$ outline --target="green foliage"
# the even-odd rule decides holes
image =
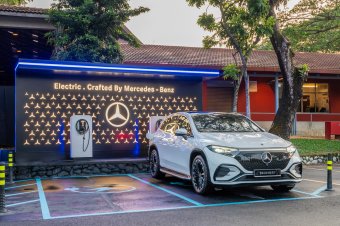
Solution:
[[[208,48],[218,45],[225,46],[231,46],[237,50],[241,54],[247,58],[249,57],[253,49],[262,38],[271,34],[274,22],[274,18],[268,17],[269,4],[267,0],[226,0],[222,1],[218,0],[186,0],[192,6],[200,7],[208,5],[219,9],[221,14],[219,17],[207,12],[203,13],[198,19],[197,24],[213,34],[205,37],[204,36],[203,42],[204,46]]]
[[[197,23],[205,30],[213,34],[204,37],[203,42],[204,47],[209,48],[218,45],[228,47],[233,47],[240,58],[234,56],[235,64],[231,65],[227,65],[224,69],[224,78],[231,78],[238,81],[235,86],[233,105],[233,111],[237,111],[237,102],[239,87],[243,77],[246,85],[245,91],[246,93],[246,115],[250,117],[250,99],[248,86],[249,82],[249,77],[247,73],[247,63],[252,51],[257,45],[261,39],[272,34],[273,25],[275,24],[275,20],[271,17],[268,16],[270,8],[268,0],[186,0],[190,6],[194,6],[200,8],[204,6],[218,8],[220,15],[215,15],[208,12],[208,8],[203,14],[199,16]],[[241,63],[241,71],[238,71],[237,64]]]
[[[280,23],[283,25],[282,29],[283,33],[289,40],[293,50],[307,52],[340,52],[340,7],[339,0],[301,0],[294,8],[288,11],[284,11],[279,14]],[[272,50],[272,47],[270,42],[267,38],[257,49]]]
[[[309,67],[308,64],[301,64],[303,65],[299,65],[295,66],[295,71],[297,71],[293,74],[296,76],[299,76],[303,78],[304,82],[307,79],[309,71]]]
[[[300,65],[296,66],[296,67],[300,74],[308,74],[309,70],[309,66],[307,64],[304,64]]]
[[[298,51],[313,52],[340,52],[340,5],[336,5],[336,7],[332,9],[327,10],[317,15],[310,19],[300,22],[296,24],[292,24],[285,28],[283,32],[289,39],[292,44],[292,48]]]
[[[138,46],[138,41],[133,34],[129,33],[124,30],[124,24],[132,17],[148,11],[144,6],[132,10],[127,0],[59,0],[58,3],[52,5],[52,7],[49,11],[49,20],[57,29],[47,34],[49,42],[55,46],[55,49],[52,56],[53,59],[62,60],[82,61],[91,62],[120,63],[123,59],[118,41],[120,39],[124,40],[134,46]]]
[[[9,5],[24,5],[28,3],[28,2],[32,2],[34,0],[0,0],[0,4]]]
[[[298,150],[300,155],[304,156],[305,155],[318,155],[330,153],[340,153],[340,141],[338,140],[334,140],[314,139],[303,139],[293,138],[289,140],[296,146]]]
[[[230,64],[226,66],[223,69],[223,78],[226,79],[238,80],[239,78],[240,72],[241,72],[239,68],[238,68],[236,64]]]

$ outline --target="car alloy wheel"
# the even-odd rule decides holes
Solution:
[[[153,150],[150,157],[150,170],[153,177],[156,173],[158,168],[158,156],[156,150]]]
[[[202,156],[198,155],[199,156],[196,156],[192,163],[191,172],[192,172],[191,177],[192,175],[192,183],[195,191],[200,194],[205,194],[209,192],[211,187],[210,185],[209,176],[209,172],[208,167],[205,161]]]
[[[149,164],[150,162],[150,172],[152,177],[156,178],[160,178],[164,177],[164,175],[161,171],[160,173],[160,167],[159,158],[157,150],[153,149],[150,155]]]

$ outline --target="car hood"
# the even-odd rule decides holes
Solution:
[[[242,132],[240,133],[200,133],[198,137],[203,146],[216,145],[236,148],[243,149],[252,149],[283,148],[290,147],[291,143],[273,134],[265,132]]]

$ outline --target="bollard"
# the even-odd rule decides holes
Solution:
[[[8,155],[8,159],[9,175],[9,184],[13,184],[14,183],[13,180],[13,153],[11,152],[10,151]]]
[[[4,213],[6,212],[5,203],[5,164],[4,162],[0,162],[0,213]]]
[[[332,159],[332,155],[330,154],[328,154],[327,165],[327,187],[326,191],[331,191],[333,190],[332,185],[332,163],[333,163]]]

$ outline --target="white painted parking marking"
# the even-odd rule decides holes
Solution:
[[[322,192],[326,190],[327,186],[325,185],[321,187],[313,192],[312,194],[317,196]]]
[[[322,183],[326,184],[328,182],[315,180],[309,179],[304,179],[302,180],[309,181],[318,183]],[[340,186],[340,184],[334,183],[331,184],[335,185]]]
[[[311,168],[309,167],[305,169],[317,170],[320,171],[325,171],[326,173],[327,169]],[[335,172],[340,173],[340,171],[338,170],[332,170],[332,172]]]
[[[31,191],[27,192],[24,192],[12,194],[5,195],[5,197],[9,197],[14,196],[25,194],[37,192],[38,191]]]
[[[7,187],[4,189],[7,190],[15,188],[23,187],[27,186],[36,185],[35,183],[31,184],[27,184],[15,186]]]
[[[43,188],[42,183],[40,178],[36,178],[36,182],[38,190],[40,204],[42,213],[43,219],[50,219],[51,217],[49,209],[46,198],[45,193]]]
[[[40,200],[38,199],[34,200],[32,200],[23,202],[17,203],[6,205],[6,207],[9,207],[16,206],[29,203],[37,202]]]
[[[302,191],[295,189],[291,190],[294,192],[295,192],[308,195],[317,197],[321,197],[319,195],[315,195],[315,194]]]
[[[320,198],[322,197],[314,197],[308,196],[310,197],[289,198],[270,199],[260,200],[245,201],[235,202],[220,203],[212,204],[206,204],[198,206],[199,205],[187,206],[174,207],[166,208],[157,208],[153,209],[137,210],[131,210],[114,212],[96,213],[69,215],[52,217],[49,219],[56,219],[73,218],[89,216],[93,216],[110,215],[118,214],[139,213],[157,211],[175,210],[188,209],[197,208],[212,207],[219,206],[240,205],[250,204],[265,203],[277,202],[286,201],[295,201],[311,199]]]

